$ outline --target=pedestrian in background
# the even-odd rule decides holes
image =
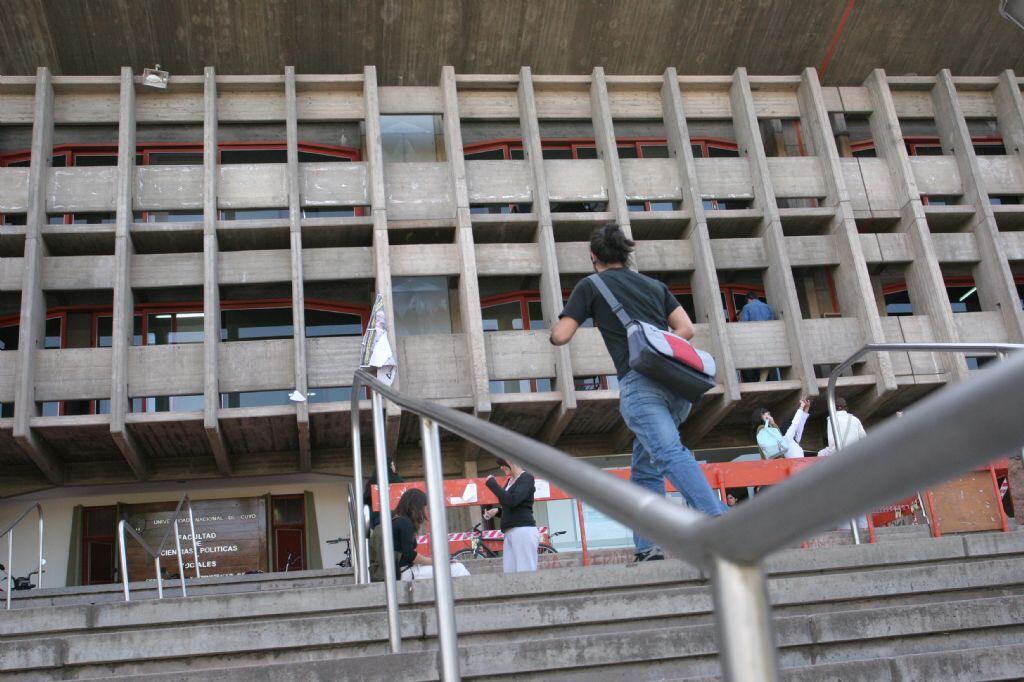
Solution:
[[[497,458],[498,465],[508,478],[504,486],[499,484],[493,475],[487,477],[485,484],[500,502],[500,508],[489,509],[482,514],[487,521],[497,515],[501,517],[501,530],[504,536],[503,559],[503,569],[505,573],[532,572],[537,570],[538,550],[540,535],[535,522],[533,511],[535,488],[535,480],[533,475],[525,471],[515,463],[510,463],[501,458]]]

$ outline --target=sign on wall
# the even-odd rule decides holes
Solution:
[[[268,570],[267,532],[266,528],[267,518],[265,497],[250,497],[192,501],[192,506],[198,547],[200,572],[203,576],[240,574]],[[173,512],[177,502],[173,502],[121,505],[122,515],[153,549],[157,548],[173,519]],[[148,553],[130,536],[126,540],[128,575],[131,580],[151,580],[154,576],[154,564]],[[187,578],[195,575],[192,539],[187,511],[179,512],[179,534]],[[161,554],[161,567],[164,578],[176,577],[179,571],[174,539],[172,534]]]

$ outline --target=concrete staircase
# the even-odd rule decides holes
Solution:
[[[136,601],[124,603],[117,589],[77,588],[26,593],[11,612],[0,612],[0,677],[13,680],[108,679],[182,680],[203,677],[220,680],[428,680],[437,678],[436,628],[431,581],[400,585],[403,654],[388,654],[383,585],[356,586],[338,570],[203,580],[186,599],[173,597],[177,588],[166,584],[167,598],[158,602],[140,583]],[[767,561],[784,678],[796,680],[957,680],[1024,678],[1024,531],[929,538],[918,528],[882,532],[876,545],[797,548],[781,551]],[[473,576],[455,581],[463,677],[477,679],[611,680],[714,679],[719,673],[710,591],[702,573],[678,561],[579,567],[571,555],[559,555],[561,566],[517,577],[494,574],[495,562],[471,562]]]

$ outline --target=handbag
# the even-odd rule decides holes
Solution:
[[[711,354],[696,348],[687,340],[668,331],[662,330],[651,324],[631,318],[608,287],[596,273],[588,277],[607,302],[626,330],[630,368],[693,403],[698,402],[703,395],[715,385],[715,362]]]

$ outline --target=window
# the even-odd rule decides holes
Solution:
[[[439,117],[432,115],[381,115],[380,122],[382,150],[384,162],[438,162],[438,144],[441,139],[441,133]]]
[[[407,336],[452,333],[452,323],[449,299],[449,289],[446,277],[395,277],[392,282],[396,336]]]
[[[521,291],[482,299],[481,306],[483,321],[484,332],[531,330],[545,329],[545,324],[538,291]],[[490,381],[490,393],[514,393],[545,392],[553,390],[553,381],[549,378],[536,378],[532,379]]]

